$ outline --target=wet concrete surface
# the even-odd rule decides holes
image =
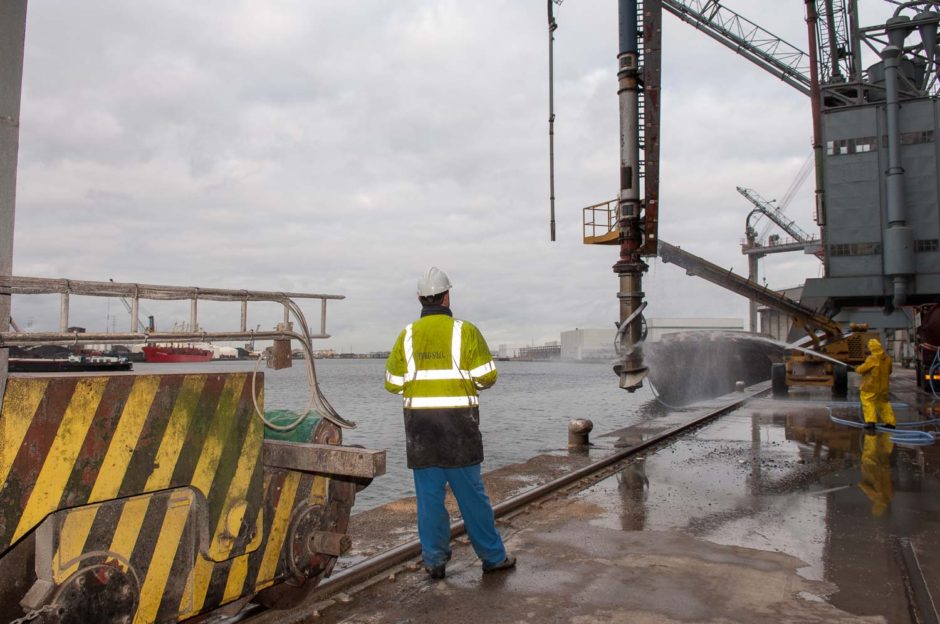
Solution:
[[[890,442],[888,434],[873,434],[830,422],[825,391],[793,392],[788,400],[757,399],[676,441],[632,460],[621,472],[573,496],[559,498],[500,523],[508,548],[520,557],[515,571],[484,575],[465,539],[457,541],[445,581],[433,582],[415,565],[363,590],[319,606],[317,616],[293,620],[315,622],[574,622],[888,622],[935,621],[931,596],[940,597],[940,445],[912,448]],[[940,417],[940,410],[914,389],[912,375],[901,373],[892,380],[893,399],[912,406],[896,409],[899,422]],[[558,456],[503,475],[500,481],[525,485],[588,460]],[[629,446],[690,416],[683,413],[625,430],[603,440],[605,446]],[[386,537],[396,525],[407,537],[414,524],[413,501],[387,516]],[[845,405],[834,408],[836,415],[857,419],[857,408]]]

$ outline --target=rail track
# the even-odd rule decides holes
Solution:
[[[634,446],[620,450],[552,481],[525,491],[493,506],[496,519],[507,519],[524,512],[532,506],[539,506],[552,499],[563,498],[588,488],[622,470],[625,464],[638,455],[671,442],[690,431],[700,427],[720,416],[735,410],[749,400],[769,391],[768,384],[764,383],[752,387],[737,400],[719,406],[683,424],[658,434]],[[415,538],[338,572],[321,582],[302,604],[288,611],[274,611],[252,604],[235,617],[217,621],[221,624],[247,623],[254,624],[298,624],[316,616],[334,601],[348,601],[350,596],[390,577],[395,569],[402,567],[414,569],[419,565],[410,562],[420,556],[420,542]],[[465,534],[464,522],[457,521],[451,525],[451,540]]]

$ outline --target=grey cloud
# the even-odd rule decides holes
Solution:
[[[358,350],[387,349],[400,327],[415,315],[414,280],[429,263],[451,272],[457,312],[483,326],[492,345],[556,339],[563,328],[609,326],[617,316],[615,250],[581,245],[581,206],[613,198],[617,186],[616,19],[614,6],[569,1],[559,12],[556,52],[558,243],[548,243],[547,75],[544,4],[503,0],[328,3],[293,1],[127,2],[92,0],[83,3],[33,2],[30,7],[24,92],[15,271],[20,274],[253,288],[286,288],[346,294],[347,300],[330,304],[331,345]],[[662,236],[741,272],[746,265],[738,247],[748,207],[733,186],[750,185],[769,198],[782,194],[808,151],[809,113],[806,99],[668,16],[664,31]],[[744,301],[654,261],[645,284],[652,316],[745,315]],[[778,3],[727,2],[801,43],[801,5],[782,13]],[[767,264],[771,285],[790,286],[814,269],[790,261]],[[25,298],[14,305],[40,325],[54,326],[57,313]],[[184,307],[160,307],[161,319],[187,318]],[[206,309],[204,323],[228,321],[223,310]],[[794,204],[793,211],[809,229],[808,210]],[[100,307],[89,305],[86,320],[101,316]]]

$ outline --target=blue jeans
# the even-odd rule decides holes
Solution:
[[[446,563],[450,555],[450,518],[445,506],[445,484],[449,483],[456,499],[473,548],[486,567],[494,566],[503,562],[506,557],[504,545],[495,525],[494,514],[482,482],[480,464],[456,468],[429,467],[413,470],[417,502],[418,531],[425,565],[435,567]]]

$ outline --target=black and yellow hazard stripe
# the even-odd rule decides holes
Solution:
[[[260,461],[264,430],[253,412],[250,375],[240,374],[10,378],[0,418],[0,552],[8,548],[51,513],[70,507],[59,514],[52,574],[61,583],[92,557],[109,558],[120,567],[131,568],[140,581],[140,600],[135,622],[170,622],[211,609],[268,586],[289,575],[283,551],[293,510],[307,501],[325,503],[329,487],[327,478],[280,470],[265,472]]]

